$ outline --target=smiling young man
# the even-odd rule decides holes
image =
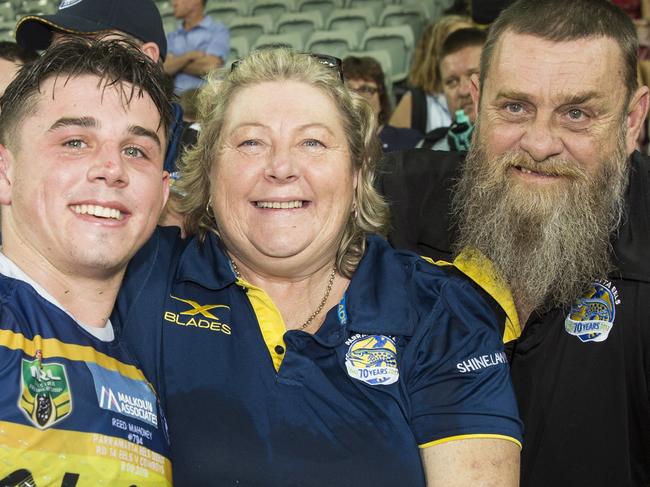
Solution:
[[[0,402],[0,479],[2,485],[143,485],[167,485],[171,480],[166,428],[155,394],[127,350],[116,337],[109,317],[128,261],[151,234],[168,194],[168,176],[163,170],[164,151],[171,113],[162,70],[134,47],[121,42],[105,42],[77,39],[49,48],[41,58],[19,72],[0,102],[0,192],[3,244],[0,260],[0,382],[4,394]]]
[[[475,76],[472,91],[478,113],[476,131],[468,157],[462,166],[452,155],[410,153],[392,161],[389,175],[383,180],[384,192],[394,202],[393,244],[410,247],[434,258],[450,258],[454,247],[457,265],[495,296],[510,316],[504,339],[511,342],[511,373],[526,431],[522,459],[522,486],[537,487],[552,485],[631,486],[650,485],[650,250],[650,162],[633,149],[648,109],[648,89],[637,85],[637,42],[634,27],[625,14],[605,0],[521,0],[503,12],[492,27],[482,54],[480,80]],[[494,277],[506,282],[513,294],[495,292]]]

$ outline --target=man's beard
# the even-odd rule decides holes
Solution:
[[[458,225],[459,237],[455,244],[456,253],[466,247],[476,248],[492,261],[496,270],[509,286],[519,311],[536,309],[540,311],[571,304],[582,295],[596,279],[604,278],[611,269],[610,255],[611,251],[610,235],[619,225],[624,209],[624,196],[628,179],[628,166],[623,132],[619,133],[616,149],[599,161],[594,161],[598,166],[597,173],[589,174],[575,162],[552,158],[542,162],[535,162],[523,151],[512,151],[489,160],[478,129],[453,196],[453,210]],[[560,179],[549,184],[527,184],[516,174],[507,175],[516,165],[549,175],[561,175]]]

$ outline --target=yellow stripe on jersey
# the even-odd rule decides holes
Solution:
[[[279,345],[286,351],[286,345],[284,341],[283,336],[286,331],[286,326],[280,312],[274,303],[265,291],[238,277],[237,284],[247,289],[247,296],[254,310],[263,338],[273,362],[274,368],[278,372],[285,354],[278,354],[275,349]]]
[[[139,380],[143,380],[143,374],[137,367],[125,364],[114,358],[99,352],[93,347],[74,344],[66,343],[54,338],[43,338],[38,334],[32,339],[27,338],[21,333],[8,330],[0,330],[0,345],[12,350],[21,350],[29,356],[35,357],[37,350],[41,350],[43,359],[61,357],[69,360],[95,363],[106,369],[119,372],[122,375],[129,378]]]
[[[422,449],[441,444],[449,442],[458,440],[473,439],[499,439],[509,441],[515,443],[521,450],[522,446],[521,442],[514,438],[506,435],[492,434],[468,434],[464,435],[460,435],[448,437],[418,445]]]
[[[521,335],[521,328],[513,298],[509,288],[497,275],[493,265],[491,261],[476,249],[464,248],[452,263],[444,261],[434,261],[427,257],[422,257],[431,263],[440,266],[452,265],[470,278],[494,299],[504,311],[506,315],[503,338],[503,342],[506,343],[517,338]]]
[[[143,446],[139,446],[124,439],[93,433],[78,432],[56,429],[39,430],[32,427],[0,421],[0,476],[4,476],[22,468],[31,472],[36,486],[60,485],[65,474],[78,474],[77,487],[94,487],[98,485],[117,486],[137,485],[139,487],[172,486],[171,464],[169,460]]]

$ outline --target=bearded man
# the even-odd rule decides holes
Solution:
[[[412,151],[391,156],[381,186],[392,205],[394,219],[391,243],[410,248],[435,259],[449,259],[486,292],[486,299],[505,313],[504,340],[509,343],[511,372],[526,430],[522,455],[522,486],[648,486],[650,480],[650,161],[635,151],[637,137],[648,110],[648,89],[637,85],[637,42],[633,24],[620,10],[604,0],[520,0],[504,11],[493,25],[482,54],[480,77],[474,78],[472,94],[477,112],[477,126],[471,149],[464,163],[452,154]]]

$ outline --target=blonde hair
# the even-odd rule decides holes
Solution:
[[[439,93],[441,89],[437,66],[440,50],[447,36],[454,31],[464,26],[471,27],[474,25],[469,17],[457,15],[447,15],[439,18],[436,22],[429,25],[424,31],[415,49],[408,78],[409,84],[414,87],[418,87],[427,93]]]
[[[375,188],[376,167],[381,155],[381,150],[376,132],[376,120],[371,108],[363,98],[352,93],[345,88],[336,69],[325,65],[315,57],[283,48],[257,50],[240,61],[235,68],[220,79],[217,74],[210,75],[200,95],[198,120],[201,128],[196,146],[185,154],[180,164],[181,173],[180,188],[187,195],[179,205],[179,210],[186,215],[185,221],[188,234],[198,234],[202,241],[209,230],[218,234],[218,227],[214,215],[209,211],[211,190],[210,174],[214,163],[218,163],[225,117],[231,102],[237,93],[247,87],[264,82],[284,80],[298,81],[317,87],[332,99],[340,112],[349,148],[353,169],[358,171],[358,182],[354,199],[355,207],[347,223],[338,248],[336,260],[337,272],[350,278],[365,252],[365,241],[367,236],[374,233],[385,234],[389,217],[388,206]]]

